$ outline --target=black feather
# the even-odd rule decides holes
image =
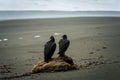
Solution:
[[[68,41],[66,37],[64,40],[64,38],[60,40],[59,43],[59,50],[58,54],[63,55],[65,55],[65,52],[68,48],[70,44],[70,43],[69,39]]]
[[[47,62],[50,60],[54,53],[56,48],[56,44],[54,40],[52,40],[48,41],[45,45],[44,50],[44,60]]]

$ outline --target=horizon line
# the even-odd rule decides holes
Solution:
[[[56,11],[60,12],[58,11],[63,12],[61,11],[68,12],[74,12],[87,11],[92,11],[90,12],[95,11],[99,11],[112,12],[120,12],[119,10],[0,10],[1,11]]]

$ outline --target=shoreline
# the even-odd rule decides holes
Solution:
[[[98,19],[105,18],[109,18],[107,19],[111,18],[115,19],[113,18],[120,18],[120,16],[69,16],[67,17],[55,17],[41,18],[22,18],[14,19],[10,19],[6,20],[8,19],[2,20],[0,20],[0,22],[3,22],[8,21],[6,22],[11,21],[25,21],[38,20],[50,20],[54,19],[52,20],[57,19],[69,19],[82,18],[100,18]]]

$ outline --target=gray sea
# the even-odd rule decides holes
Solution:
[[[120,12],[118,11],[0,11],[0,20],[9,20],[13,19],[11,20],[16,19],[25,19],[40,18],[53,18],[68,17],[120,17]]]

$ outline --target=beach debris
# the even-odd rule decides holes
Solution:
[[[21,74],[13,73],[12,75],[12,71],[11,73],[12,69],[15,69],[10,66],[13,64],[8,64],[10,65],[0,65],[0,74],[9,73],[10,73],[10,76],[4,77],[0,77],[0,80],[9,80],[10,78],[10,80],[15,78],[19,78],[27,76],[31,76],[32,74],[32,72],[28,72]]]
[[[10,79],[10,80],[15,78],[19,78],[27,76],[30,76],[34,73],[30,72],[25,72],[27,73],[24,73],[20,75],[19,75],[16,73],[11,75],[7,77],[0,78],[0,80],[6,80]]]
[[[94,52],[90,52],[89,54],[94,54]]]
[[[5,38],[4,37],[3,41],[7,41],[9,39]]]
[[[8,65],[3,65],[1,66],[0,67],[0,73],[11,73],[10,69],[13,69]]]
[[[60,35],[63,33],[54,33],[54,35],[57,35],[55,36]]]
[[[107,64],[107,62],[108,61],[104,60],[104,56],[100,55],[102,56],[98,56],[97,58],[93,58],[83,59],[79,62],[81,62],[79,66],[80,69],[84,69],[82,68],[86,69],[94,67],[98,65]]]
[[[104,58],[102,55],[97,58],[99,59]]]
[[[108,48],[104,46],[103,48],[102,46],[102,49],[106,49]]]
[[[37,64],[33,66],[32,71],[33,73],[44,72],[59,72],[63,71],[74,70],[78,69],[78,66],[75,64],[74,63],[71,57],[66,56],[62,57],[52,58],[49,62],[41,61],[37,63]]]
[[[35,35],[34,38],[40,38],[40,35]]]
[[[105,64],[105,61],[101,61],[95,60],[96,61],[91,61],[85,62],[87,63],[83,65],[82,63],[79,67],[80,68],[84,68],[84,69],[97,66],[98,65]]]

